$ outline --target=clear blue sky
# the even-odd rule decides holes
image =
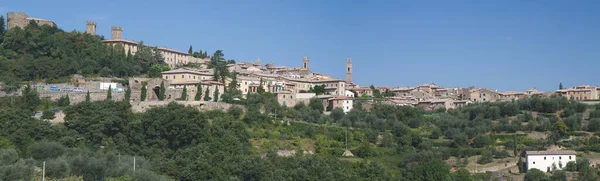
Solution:
[[[461,1],[415,1],[293,0],[235,1],[223,0],[197,1],[115,0],[101,1],[63,0],[54,1],[11,0],[0,3],[0,12],[5,15],[7,11],[23,11],[34,17],[54,20],[59,27],[67,31],[73,30],[84,31],[86,20],[96,20],[98,33],[110,39],[110,25],[123,26],[125,39],[144,40],[147,44],[171,47],[185,52],[191,44],[196,51],[201,48],[210,52],[219,49],[224,50],[226,58],[238,61],[253,61],[260,57],[263,63],[273,62],[277,65],[300,66],[304,55],[310,56],[310,69],[344,79],[346,58],[352,57],[354,65],[354,81],[361,85],[374,85],[404,86],[432,82],[445,87],[466,87],[471,85],[501,90],[524,90],[531,87],[536,87],[541,90],[555,90],[561,81],[566,87],[581,84],[599,85],[600,71],[600,1],[594,0],[567,1],[549,0]]]

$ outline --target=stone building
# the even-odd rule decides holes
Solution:
[[[178,69],[162,72],[162,75],[163,79],[170,81],[171,84],[182,85],[188,83],[197,83],[201,81],[204,81],[213,80],[213,70],[211,69],[198,70],[190,68],[178,68]]]
[[[52,21],[39,18],[30,17],[24,12],[8,12],[7,15],[7,29],[11,29],[15,27],[25,28],[31,21],[35,22],[39,25],[48,25],[56,28],[56,24]]]
[[[310,104],[309,103],[311,98],[315,97],[317,95],[314,93],[294,93],[287,91],[283,91],[276,93],[276,98],[278,102],[281,106],[292,107],[294,107],[296,104],[303,103],[306,105]]]
[[[578,86],[566,89],[558,90],[555,92],[562,96],[569,98],[567,99],[580,100],[595,100],[599,99],[599,93],[598,89],[600,89],[600,88],[592,86],[586,85],[582,85]]]
[[[184,52],[165,47],[159,47],[157,46],[145,45],[151,48],[154,48],[159,51],[164,59],[164,62],[168,64],[171,68],[175,68],[178,66],[190,63],[200,63],[204,62],[202,59],[193,57]],[[112,45],[114,46],[118,45],[124,48],[126,53],[127,52],[131,51],[132,55],[137,54],[139,42],[131,40],[123,39],[123,28],[118,26],[111,26],[111,39],[102,41],[106,44]],[[86,32],[95,32],[95,26],[89,26],[86,22]]]

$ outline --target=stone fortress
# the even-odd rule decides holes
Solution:
[[[22,12],[8,12],[7,15],[7,29],[11,29],[17,27],[23,28],[29,24],[32,21],[36,22],[39,25],[48,25],[56,28],[56,24],[52,21],[39,18],[29,17],[26,13]]]
[[[173,68],[190,63],[203,63],[210,60],[204,59],[196,58],[189,55],[187,53],[170,48],[157,46],[145,45],[147,46],[155,48],[161,53],[165,61],[169,66]],[[111,38],[107,40],[104,40],[104,43],[115,46],[120,46],[124,48],[126,53],[130,51],[134,56],[138,49],[139,42],[133,40],[123,39],[123,27],[117,26],[111,26]],[[96,22],[90,21],[86,21],[86,27],[85,32],[89,34],[96,35],[96,28],[97,26]]]

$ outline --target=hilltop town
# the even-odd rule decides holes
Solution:
[[[423,109],[430,110],[442,108],[447,109],[455,109],[471,103],[475,103],[518,100],[533,96],[544,97],[549,97],[555,94],[566,97],[570,99],[587,101],[599,99],[600,87],[585,85],[568,88],[560,89],[555,92],[540,92],[534,88],[522,91],[497,92],[490,88],[478,88],[473,86],[465,88],[451,87],[441,87],[433,83],[402,87],[375,86],[368,84],[360,85],[352,81],[353,72],[352,59],[347,57],[345,66],[346,78],[341,79],[321,73],[311,71],[309,57],[305,55],[299,63],[299,67],[278,66],[271,62],[267,63],[261,62],[260,57],[253,62],[228,62],[226,66],[228,72],[236,74],[236,87],[241,93],[240,98],[244,98],[250,93],[255,93],[261,90],[275,94],[280,105],[292,107],[301,102],[307,104],[311,98],[317,98],[322,100],[326,111],[330,111],[335,108],[341,108],[346,112],[350,111],[354,105],[353,100],[357,100],[367,108],[375,101],[391,105],[419,107]],[[170,70],[161,72],[160,81],[142,77],[131,77],[129,83],[133,88],[133,92],[141,92],[142,82],[151,82],[145,86],[156,91],[148,91],[146,96],[148,101],[158,100],[160,83],[169,88],[166,91],[167,101],[180,98],[185,86],[189,97],[184,100],[192,100],[191,96],[195,95],[198,87],[208,88],[208,92],[219,92],[218,97],[222,98],[226,88],[232,81],[231,77],[220,79],[215,78],[215,68],[211,66],[211,55],[198,56],[198,52],[189,51],[188,53],[161,46],[145,45],[160,53],[163,62],[168,66]],[[104,44],[119,48],[133,56],[138,52],[138,45],[144,43],[124,38],[122,26],[111,26],[111,39],[101,40]],[[29,22],[33,21],[40,25],[57,26],[53,21],[39,18],[33,18],[22,12],[9,12],[7,16],[8,29],[16,27],[24,28]],[[97,25],[95,21],[85,21],[85,33],[95,36]],[[47,96],[56,100],[60,97],[50,91]],[[95,92],[100,90],[91,85],[87,91]],[[139,101],[139,95],[131,97],[131,101]],[[39,89],[44,90],[50,90],[51,85]],[[112,88],[117,89],[121,85],[113,84]],[[100,87],[101,81],[97,81],[95,87]],[[200,100],[205,100],[203,94]],[[215,102],[223,101],[210,99]],[[341,64],[339,68],[345,67]]]
[[[297,66],[284,66],[251,58],[244,62],[226,59],[222,49],[211,54],[202,50],[195,51],[191,45],[188,52],[125,38],[127,27],[110,26],[110,38],[97,34],[98,22],[91,21],[81,22],[83,31],[64,32],[53,20],[30,17],[25,12],[8,12],[6,26],[0,15],[0,133],[0,180],[168,180],[407,180],[414,181],[437,180],[467,181],[472,180],[600,180],[600,104],[600,87],[582,85],[568,88],[559,83],[556,91],[544,92],[534,89],[500,92],[492,88],[464,87],[445,87],[431,83],[398,87],[392,87],[353,82],[354,65],[352,58],[340,58],[340,65],[331,69],[345,69],[345,78],[331,76],[326,72],[311,72],[311,56],[297,57]]]

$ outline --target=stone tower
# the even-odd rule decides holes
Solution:
[[[22,12],[8,12],[7,15],[7,29],[11,29],[15,27],[19,27],[23,28],[28,25],[29,21],[27,20],[28,16],[26,13]]]
[[[255,63],[256,65],[260,65],[261,63],[260,58],[257,58],[256,62]]]
[[[96,35],[96,22],[92,21],[86,21],[86,33],[93,35]]]
[[[352,59],[350,58],[348,58],[346,64],[346,82],[348,83],[352,83]]]
[[[303,64],[302,68],[305,69],[309,69],[309,60],[307,56],[304,56],[303,60]]]
[[[112,30],[111,32],[112,38],[110,39],[114,40],[118,40],[122,39],[122,27],[116,26],[112,26],[111,30]]]

